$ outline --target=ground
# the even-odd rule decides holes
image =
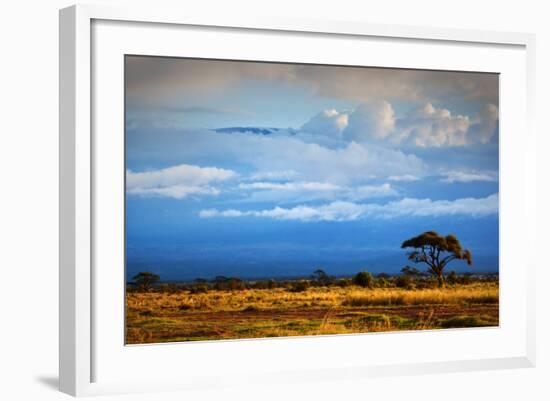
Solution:
[[[183,290],[173,292],[145,291],[127,292],[127,328],[126,339],[128,344],[271,337],[310,335],[344,334],[406,330],[440,329],[464,327],[499,326],[498,283],[475,283],[473,284],[421,289],[341,287],[313,287],[300,292],[292,292],[285,288],[226,291],[211,290],[201,293]]]

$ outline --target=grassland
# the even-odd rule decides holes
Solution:
[[[126,297],[126,317],[127,321],[126,340],[128,344],[291,336],[336,334],[490,326],[499,326],[499,295],[498,282],[476,282],[469,284],[449,285],[443,288],[365,288],[353,285],[345,286],[314,286],[296,292],[286,288],[247,288],[235,290],[224,290],[210,289],[199,292],[187,289],[135,291],[128,291]]]

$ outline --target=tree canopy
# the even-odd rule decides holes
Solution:
[[[453,260],[465,260],[469,266],[473,264],[471,251],[462,248],[460,241],[453,235],[442,236],[434,231],[428,231],[402,242],[401,248],[413,248],[415,249],[407,254],[409,260],[415,263],[423,263],[428,265],[428,272],[437,277],[440,285],[443,285],[444,281],[443,269]]]
[[[154,284],[160,280],[160,276],[151,272],[140,272],[133,277],[134,283],[135,284],[142,290],[149,290]]]

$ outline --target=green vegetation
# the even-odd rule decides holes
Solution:
[[[374,279],[371,273],[367,271],[363,271],[358,273],[353,277],[353,284],[355,284],[362,287],[369,288],[373,288],[374,286]]]

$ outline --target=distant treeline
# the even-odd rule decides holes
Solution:
[[[361,271],[352,276],[342,277],[329,276],[323,269],[318,269],[309,277],[277,279],[273,278],[248,280],[235,277],[218,276],[213,279],[196,278],[193,282],[177,283],[166,283],[160,282],[160,276],[149,272],[141,272],[134,276],[133,281],[127,284],[127,291],[148,291],[176,293],[182,291],[187,291],[193,293],[204,293],[211,290],[226,291],[236,291],[250,289],[272,289],[281,288],[291,292],[302,292],[311,287],[328,287],[335,286],[339,287],[358,286],[366,288],[393,288],[418,289],[438,287],[438,281],[434,276],[420,271],[415,268],[407,266],[402,269],[400,275],[393,275],[382,273],[374,275],[367,271]],[[498,273],[477,274],[467,273],[460,274],[452,271],[445,275],[445,283],[449,285],[464,285],[479,282],[498,282]]]

